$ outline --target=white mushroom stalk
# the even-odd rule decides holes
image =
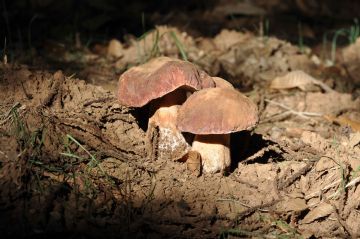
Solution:
[[[231,163],[230,144],[230,134],[217,135],[213,134],[211,135],[196,135],[192,144],[192,150],[197,152],[201,155],[202,165],[203,172],[208,173],[224,172],[229,167]]]

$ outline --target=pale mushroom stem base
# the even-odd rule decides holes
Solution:
[[[180,159],[189,151],[190,147],[186,140],[180,131],[176,128],[176,120],[178,112],[179,105],[171,105],[173,106],[159,108],[149,120],[147,134],[147,138],[149,142],[148,152],[151,159],[167,159],[176,160]],[[159,130],[154,130],[156,128]]]
[[[178,130],[176,125],[179,107],[186,99],[187,90],[179,88],[174,91],[167,94],[156,101],[152,102],[150,111],[155,111],[150,118],[148,124],[147,136],[150,146],[148,149],[149,157],[153,159],[159,158],[164,159],[180,160],[189,150],[190,146],[180,131]],[[159,130],[153,130],[156,126]]]
[[[204,173],[212,173],[223,172],[230,167],[231,162],[230,147],[230,134],[214,134],[210,135],[196,135],[193,142],[192,146],[192,150],[198,152],[201,156],[202,165],[202,169]]]

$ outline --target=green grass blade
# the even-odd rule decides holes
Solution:
[[[170,34],[173,38],[177,47],[179,50],[183,60],[188,61],[187,55],[184,49],[184,47],[182,43],[180,41],[176,35],[174,31],[171,31]]]

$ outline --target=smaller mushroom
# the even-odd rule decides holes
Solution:
[[[215,87],[218,88],[223,88],[234,89],[234,86],[229,82],[224,79],[223,79],[219,77],[212,77],[212,78],[215,83]]]
[[[256,105],[247,97],[234,89],[228,88],[211,88],[201,90],[192,94],[180,108],[178,116],[177,126],[180,131],[196,134],[192,146],[192,151],[198,152],[201,156],[202,168],[204,173],[211,173],[222,172],[229,168],[231,163],[230,146],[230,133],[244,130],[248,130],[254,127],[258,121],[258,114]]]

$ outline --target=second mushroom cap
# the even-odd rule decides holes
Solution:
[[[180,108],[178,118],[177,125],[178,129],[184,132],[189,132],[195,134],[225,134],[253,128],[258,121],[258,117],[257,106],[247,97],[234,89],[226,88],[209,88],[193,93]]]

